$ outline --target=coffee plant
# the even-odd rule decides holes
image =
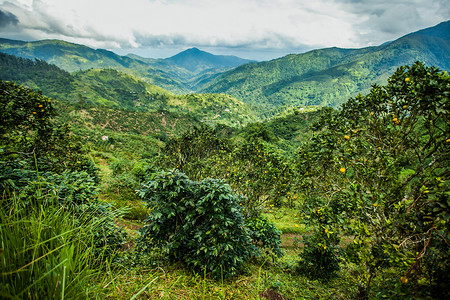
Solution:
[[[154,178],[142,186],[138,193],[147,204],[151,212],[146,220],[146,224],[141,231],[142,235],[139,241],[139,248],[146,249],[157,247],[166,250],[170,260],[183,262],[186,266],[201,273],[206,272],[215,278],[225,278],[233,276],[238,273],[249,258],[260,253],[259,249],[254,245],[259,239],[277,255],[281,255],[278,232],[264,221],[260,221],[261,227],[254,221],[249,222],[251,229],[247,228],[244,222],[241,204],[243,198],[235,194],[223,180],[213,179],[205,179],[201,181],[192,181],[185,174],[175,170],[158,172]],[[258,239],[252,242],[252,237]]]
[[[243,199],[244,213],[246,217],[258,217],[265,205],[272,203],[279,206],[286,202],[292,204],[293,197],[290,192],[291,186],[295,185],[293,171],[287,159],[281,155],[280,151],[256,136],[251,136],[248,140],[237,143],[225,138],[219,138],[216,130],[204,125],[185,133],[180,137],[171,138],[167,143],[164,151],[164,155],[160,157],[162,165],[169,168],[178,168],[190,178],[197,180],[210,177],[223,179],[237,192],[247,197]]]

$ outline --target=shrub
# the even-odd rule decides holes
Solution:
[[[323,230],[320,232],[314,232],[310,235],[303,238],[304,242],[304,249],[299,255],[301,259],[298,265],[298,272],[312,279],[317,279],[327,281],[336,276],[336,272],[340,270],[340,265],[339,267],[340,259],[339,250],[338,246],[339,242],[335,234],[331,234],[328,230]]]
[[[24,205],[33,205],[40,204],[49,205],[49,203],[39,203],[42,201],[55,201],[52,204],[70,207],[76,207],[87,204],[98,196],[98,187],[96,181],[87,172],[71,171],[67,170],[59,174],[52,172],[44,172],[40,173],[32,170],[23,170],[15,168],[6,173],[0,171],[0,190],[3,195],[9,194],[10,191],[14,191],[16,199],[21,199]]]
[[[255,246],[265,250],[266,254],[270,255],[273,259],[283,257],[283,252],[280,246],[281,242],[281,231],[276,228],[273,224],[269,222],[266,218],[260,216],[258,217],[254,217],[246,218],[244,222],[250,232],[250,236]]]
[[[147,224],[142,228],[139,243],[140,249],[155,246],[166,250],[171,261],[181,261],[188,267],[201,273],[205,272],[209,273],[215,278],[226,278],[235,275],[242,267],[244,263],[251,255],[257,251],[251,242],[249,231],[245,227],[240,204],[241,198],[233,193],[228,185],[221,180],[207,179],[200,181],[192,181],[184,174],[176,170],[159,173],[139,190],[139,194],[151,209],[151,213],[146,220]]]

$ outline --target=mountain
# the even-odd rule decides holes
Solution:
[[[157,85],[179,94],[190,92],[197,81],[197,77],[204,79],[227,70],[231,68],[251,61],[232,56],[215,55],[193,48],[166,59],[157,59],[145,58],[135,55],[121,56],[104,49],[94,49],[81,45],[58,40],[45,40],[30,42],[19,41],[0,38],[0,52],[26,58],[44,60],[59,67],[64,70],[71,72],[89,69],[99,69],[112,68],[138,77],[149,83]]]
[[[33,88],[42,90],[45,95],[73,104],[80,108],[96,106],[144,112],[168,112],[181,115],[196,122],[203,122],[209,124],[222,124],[230,126],[239,126],[257,119],[249,106],[231,96],[220,94],[194,94],[176,95],[160,87],[147,83],[132,75],[113,69],[91,69],[70,73],[44,61],[27,59],[22,58],[11,55],[0,53],[0,79],[4,80],[15,81]]]
[[[416,61],[421,61],[430,66],[435,66],[444,70],[450,70],[450,20],[431,28],[409,34],[397,40],[375,47],[370,47],[359,49],[348,49],[334,48],[320,49],[301,54],[294,54],[270,61],[243,65],[217,76],[211,81],[203,83],[197,90],[204,92],[217,93],[226,93],[253,105],[258,105],[261,110],[269,110],[285,105],[307,105],[338,106],[349,98],[368,91],[374,83],[383,83],[399,66],[412,64]]]
[[[149,65],[139,60],[124,56],[120,56],[110,51],[102,49],[95,50],[86,46],[81,45],[58,40],[45,40],[30,42],[19,41],[4,39],[0,39],[0,52],[6,53],[20,57],[32,59],[36,58],[57,66],[66,71],[71,72],[90,69],[97,69],[112,68],[139,77],[149,83],[157,85],[177,93],[185,93],[189,91],[181,82],[173,78],[168,74],[160,69],[156,69]]]
[[[214,55],[208,52],[202,51],[197,48],[190,48],[171,57],[164,60],[179,66],[194,73],[199,73],[208,69],[212,69],[229,68],[236,67],[253,61],[244,59],[234,56]]]
[[[349,98],[361,93],[367,93],[374,83],[384,84],[387,79],[399,66],[412,64],[416,61],[421,61],[430,66],[435,66],[444,70],[450,70],[450,48],[449,44],[450,20],[432,27],[409,34],[394,41],[386,42],[379,46],[356,49],[329,48],[314,50],[306,53],[289,55],[278,59],[257,63],[235,57],[215,55],[193,48],[189,49],[167,59],[159,59],[143,58],[136,55],[120,56],[110,51],[99,49],[95,50],[85,46],[54,40],[27,42],[0,39],[0,51],[23,57],[40,59],[56,65],[69,72],[79,72],[90,68],[97,69],[111,68],[126,73],[153,85],[159,86],[176,94],[185,94],[195,92],[212,94],[221,93],[228,94],[250,105],[261,116],[269,117],[284,107],[303,105],[338,106]]]

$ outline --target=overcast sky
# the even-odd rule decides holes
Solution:
[[[436,25],[450,19],[450,0],[181,0],[0,0],[0,37],[23,40],[58,39],[82,44],[95,48],[110,49],[120,54],[135,53],[142,56],[155,58],[171,56],[190,47],[196,47],[215,54],[229,54],[251,59],[264,60],[275,58],[291,53],[300,53],[313,49],[336,46],[350,48],[378,45],[418,30]]]

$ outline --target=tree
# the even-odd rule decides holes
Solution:
[[[250,232],[245,226],[240,205],[241,198],[232,192],[229,186],[221,180],[207,179],[200,181],[192,181],[184,174],[176,170],[158,173],[154,179],[143,185],[139,192],[140,195],[152,212],[146,219],[147,224],[141,231],[142,235],[139,242],[141,249],[154,246],[165,249],[171,261],[183,261],[186,266],[201,273],[206,272],[217,278],[225,278],[235,275],[242,267],[249,257],[257,253],[256,247],[251,243]]]
[[[43,96],[41,91],[36,91],[16,84],[12,82],[0,80],[0,116],[2,121],[0,125],[0,164],[2,168],[0,175],[0,181],[5,182],[17,173],[26,169],[31,170],[62,172],[66,170],[85,171],[98,180],[97,171],[93,164],[86,156],[79,138],[72,133],[68,125],[64,124],[59,124],[52,118],[56,116],[56,111],[50,98]]]
[[[184,134],[180,137],[172,138],[168,141],[164,150],[165,154],[162,158],[164,164],[169,167],[179,169],[193,179],[202,179],[207,177],[224,179],[236,191],[246,196],[242,206],[246,207],[245,216],[258,217],[264,204],[271,202],[278,205],[286,198],[291,204],[294,196],[290,194],[288,183],[292,181],[292,169],[288,162],[280,153],[278,149],[256,136],[248,136],[248,140],[233,144],[229,139],[219,137],[215,130],[203,124]],[[253,128],[250,132],[260,132],[257,125],[257,130]]]
[[[442,282],[448,282],[449,266],[449,179],[450,145],[449,114],[450,78],[447,73],[432,67],[426,67],[419,62],[409,67],[401,67],[390,77],[386,86],[374,85],[369,94],[351,99],[338,111],[327,110],[314,128],[316,132],[307,145],[303,146],[298,153],[298,169],[304,175],[303,186],[309,189],[310,198],[304,209],[305,218],[319,230],[353,237],[350,248],[356,255],[356,259],[365,266],[361,274],[360,298],[368,297],[371,282],[376,275],[382,276],[383,270],[395,268],[398,282],[412,282],[417,295],[420,278],[427,278],[435,295],[441,296],[446,292]]]

